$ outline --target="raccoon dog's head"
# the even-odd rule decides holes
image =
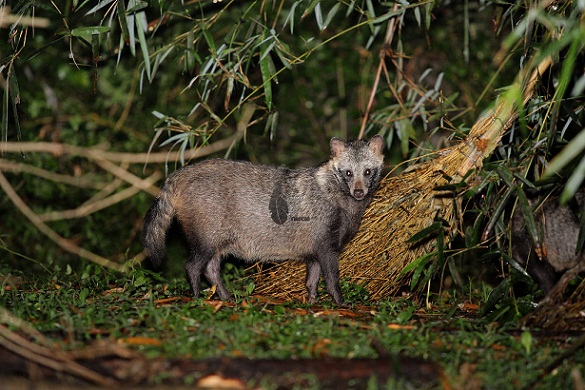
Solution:
[[[345,142],[337,138],[332,138],[330,142],[331,154],[331,160],[334,172],[339,182],[345,184],[344,188],[351,196],[357,200],[361,200],[365,198],[376,189],[379,184],[384,157],[383,152],[384,143],[381,135],[376,135],[368,142],[360,140],[355,141]]]

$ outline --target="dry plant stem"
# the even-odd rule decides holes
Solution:
[[[102,200],[113,194],[117,190],[122,186],[123,180],[118,178],[114,178],[109,184],[104,187],[98,192],[93,195],[79,206],[80,207]]]
[[[0,307],[0,323],[9,325],[15,327],[37,342],[33,343],[11,331],[5,325],[0,325],[0,345],[26,359],[30,361],[61,372],[68,372],[84,379],[103,386],[112,386],[115,382],[96,373],[80,365],[72,360],[73,356],[59,349],[57,345],[48,339],[29,324],[21,319],[13,315],[7,310]]]
[[[75,362],[63,351],[48,348],[34,344],[12,332],[4,326],[0,324],[0,344],[7,349],[29,361],[60,372],[65,372],[99,385],[109,387],[115,385],[116,382],[97,373]]]
[[[81,218],[87,216],[96,212],[114,205],[139,193],[142,189],[132,186],[103,199],[98,199],[91,202],[86,202],[82,205],[74,209],[50,212],[39,216],[40,220],[44,222],[50,221]],[[150,184],[155,183],[163,177],[162,173],[156,172],[143,181]]]
[[[382,71],[385,67],[385,59],[387,51],[391,44],[396,27],[396,16],[389,21],[389,22],[385,38],[385,42],[384,47],[380,52],[380,59],[379,64],[374,82],[366,110],[364,116],[358,137],[358,139],[362,139],[364,135],[365,129],[373,103],[377,90]],[[398,3],[396,3],[393,8],[393,12],[396,12],[398,9]]]
[[[127,270],[125,266],[111,261],[76,245],[70,241],[62,237],[46,225],[36,213],[28,207],[24,201],[19,197],[2,172],[0,172],[0,186],[14,204],[35,227],[63,249],[69,252],[108,268],[123,272]]]
[[[48,348],[55,348],[55,343],[47,338],[40,332],[29,323],[25,321],[20,318],[15,316],[5,308],[0,306],[0,323],[3,324],[10,326],[8,327],[16,328],[20,331],[25,333],[31,338],[38,344],[42,345]]]
[[[97,189],[99,190],[105,187],[107,183],[101,183],[98,181],[84,177],[75,177],[68,175],[61,174],[49,171],[33,166],[27,164],[17,163],[3,159],[0,159],[0,171],[31,174],[54,182],[61,183],[80,188]]]
[[[100,158],[98,153],[93,152],[89,152],[90,155],[94,154],[92,158],[101,168],[109,172],[132,185],[138,188],[155,196],[159,193],[159,188],[148,182],[131,173],[127,170],[107,160]]]
[[[46,28],[50,25],[50,21],[46,18],[36,17],[32,17],[20,15],[11,14],[11,8],[3,4],[0,8],[0,28],[7,28],[16,23],[17,24],[23,26],[29,26],[35,28]]]
[[[135,153],[113,152],[105,151],[98,148],[86,147],[82,147],[60,143],[44,142],[4,142],[0,144],[0,155],[4,153],[50,153],[56,155],[64,155],[83,156],[91,159],[97,157],[103,160],[115,163],[146,164],[144,163],[163,163],[169,161],[172,155],[170,152],[146,153]],[[228,148],[242,137],[242,133],[238,132],[231,136],[213,143],[206,146],[185,151],[185,158],[186,160],[204,157]]]

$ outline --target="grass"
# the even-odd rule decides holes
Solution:
[[[548,335],[535,329],[518,329],[516,320],[499,323],[478,316],[486,295],[470,291],[465,297],[453,291],[434,298],[436,302],[428,307],[414,300],[399,297],[370,303],[365,291],[355,290],[349,285],[344,285],[344,294],[351,302],[349,308],[337,308],[324,292],[321,304],[313,306],[297,302],[280,301],[264,296],[244,295],[253,289],[248,279],[238,276],[229,281],[229,289],[240,292],[234,304],[190,298],[190,289],[184,277],[164,279],[160,275],[138,269],[127,275],[113,274],[90,264],[80,272],[61,270],[32,275],[4,269],[1,276],[0,304],[14,315],[26,321],[67,350],[75,350],[104,339],[124,344],[150,358],[202,359],[216,357],[244,357],[257,359],[344,358],[375,358],[383,354],[417,357],[439,364],[445,372],[449,383],[456,388],[489,388],[508,389],[523,388],[544,372],[544,378],[538,381],[537,388],[574,388],[577,374],[584,375],[585,352],[582,348],[567,359],[551,373],[543,369],[574,342],[572,335]]]

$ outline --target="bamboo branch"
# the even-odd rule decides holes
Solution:
[[[132,185],[144,191],[149,193],[154,196],[158,195],[160,189],[153,184],[146,181],[131,173],[125,169],[107,160],[103,159],[99,157],[99,152],[90,151],[89,154],[90,156],[94,155],[94,160],[100,167]]]
[[[97,189],[103,189],[106,183],[101,183],[94,178],[78,177],[56,173],[37,167],[27,164],[12,162],[4,159],[0,159],[0,171],[6,171],[20,173],[28,173],[54,182],[61,183],[80,188]]]
[[[74,209],[50,212],[39,216],[39,219],[44,222],[50,221],[81,218],[111,206],[135,195],[141,191],[141,188],[135,186],[131,186],[111,196],[91,202],[86,202],[82,205]],[[156,172],[143,181],[148,184],[156,183],[163,176],[161,172]]]
[[[362,139],[364,135],[366,126],[373,104],[374,98],[377,92],[378,86],[382,71],[385,67],[385,60],[387,52],[391,45],[396,27],[396,17],[393,17],[389,22],[385,38],[384,48],[380,51],[379,62],[378,68],[368,103],[362,122],[362,123],[358,137],[358,139]],[[397,12],[398,8],[398,3],[394,4],[393,12]]]
[[[56,155],[66,155],[81,156],[92,159],[98,158],[116,163],[144,164],[147,163],[163,163],[169,160],[170,151],[159,152],[155,153],[130,153],[105,151],[90,147],[81,147],[62,143],[44,142],[0,142],[0,154],[7,153],[50,153]],[[238,131],[233,135],[205,146],[194,149],[186,150],[184,154],[186,160],[204,157],[228,148],[242,137],[242,133]]]
[[[0,172],[0,186],[14,204],[36,228],[63,249],[69,252],[91,261],[108,268],[124,272],[127,268],[121,264],[113,262],[76,245],[72,242],[62,237],[57,233],[46,225],[36,213],[28,207],[24,201],[19,197],[2,172]]]
[[[111,182],[80,205],[80,207],[102,200],[112,195],[115,191],[121,187],[124,182],[121,178],[114,178]]]
[[[47,28],[50,24],[49,19],[45,18],[37,17],[33,17],[18,15],[11,14],[11,8],[7,6],[0,7],[0,28],[4,28],[14,24],[25,26],[30,26],[36,28]]]
[[[116,384],[115,381],[87,368],[71,359],[67,353],[61,350],[50,349],[33,343],[11,331],[6,327],[0,324],[0,344],[10,351],[20,356],[28,361],[47,367],[59,372],[66,372],[89,381],[105,387],[110,387]]]

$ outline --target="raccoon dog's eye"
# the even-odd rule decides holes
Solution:
[[[345,173],[347,177],[351,177],[353,176],[353,172],[351,170],[347,170]]]
[[[370,176],[371,175],[371,171],[370,169],[366,169],[364,172],[365,177],[366,176]]]

